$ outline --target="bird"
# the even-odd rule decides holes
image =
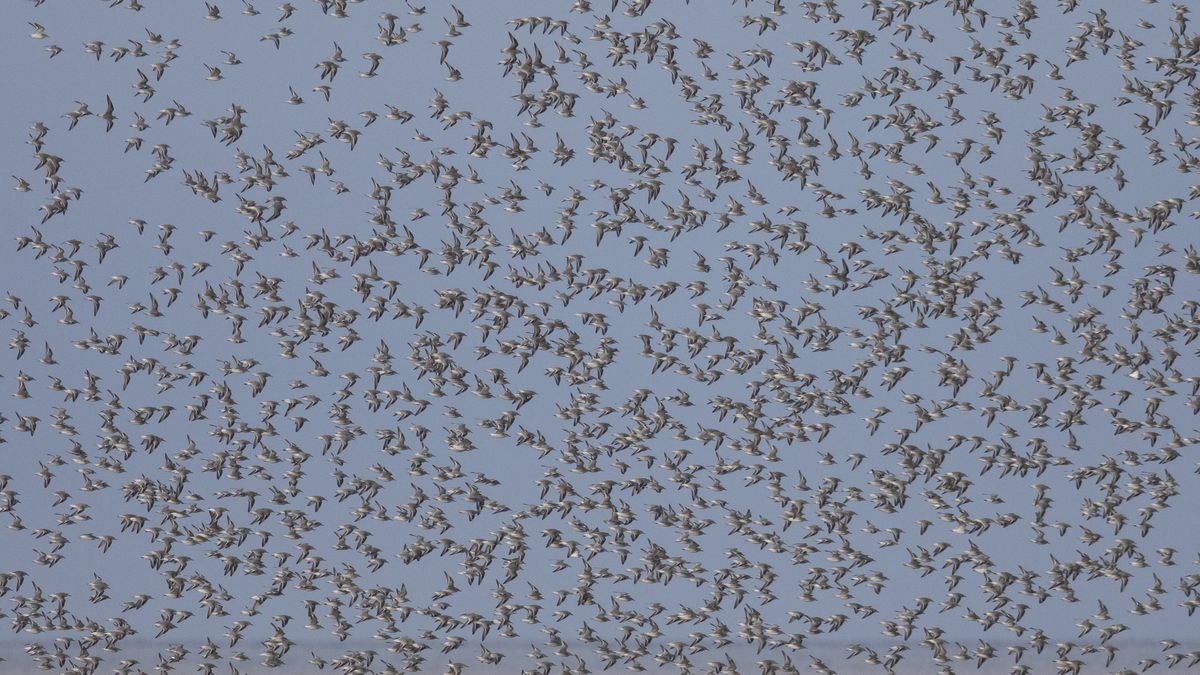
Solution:
[[[360,0],[278,4],[204,2],[205,12],[161,12],[133,0],[61,5],[34,0],[9,10],[30,28],[8,86],[9,235],[0,318],[8,335],[0,439],[10,453],[0,478],[0,597],[23,646],[0,655],[22,667],[70,673],[333,669],[345,673],[455,672],[585,673],[611,669],[777,674],[862,668],[884,671],[1140,672],[1200,663],[1200,646],[1186,622],[1200,605],[1196,555],[1183,535],[1200,486],[1195,465],[1200,258],[1189,222],[1198,214],[1196,62],[1200,47],[1187,3],[970,2],[752,0],[704,7],[639,0],[372,6]],[[117,121],[136,130],[110,143]],[[355,53],[366,64],[338,78]]]

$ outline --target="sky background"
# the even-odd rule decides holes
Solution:
[[[150,662],[167,643],[199,644],[239,619],[254,619],[238,649],[249,655],[243,670],[257,671],[258,641],[270,636],[269,617],[283,612],[295,618],[287,633],[299,643],[293,652],[380,648],[371,624],[356,625],[351,638],[338,646],[326,630],[305,632],[303,600],[331,593],[327,586],[308,596],[296,590],[267,601],[260,617],[239,614],[271,582],[273,559],[265,576],[224,576],[211,544],[175,547],[190,558],[188,569],[228,589],[230,617],[205,619],[200,613],[154,644],[154,622],[165,607],[198,611],[192,591],[177,601],[162,597],[163,579],[141,556],[154,547],[148,535],[119,534],[107,554],[79,539],[81,533],[118,534],[122,513],[162,516],[122,499],[121,487],[137,477],[165,480],[164,462],[194,439],[201,453],[182,463],[191,470],[187,490],[201,498],[196,525],[218,504],[245,522],[245,498],[217,499],[216,492],[239,487],[269,498],[288,464],[265,465],[273,479],[219,480],[201,469],[222,447],[210,432],[219,423],[220,405],[210,404],[207,421],[187,423],[187,406],[215,380],[232,387],[241,418],[254,426],[262,402],[311,393],[322,399],[299,432],[281,414],[269,445],[282,454],[287,441],[314,455],[304,466],[296,509],[307,495],[332,497],[315,517],[324,524],[304,537],[331,567],[353,564],[365,585],[406,586],[417,606],[427,605],[462,559],[433,555],[407,567],[395,557],[418,537],[487,538],[513,514],[485,514],[468,523],[462,500],[439,505],[455,527],[444,536],[413,523],[360,521],[389,562],[378,573],[357,550],[333,550],[336,528],[352,520],[357,498],[336,502],[333,466],[320,452],[320,436],[338,431],[326,414],[352,370],[363,375],[380,340],[388,342],[398,371],[381,388],[410,387],[433,404],[419,417],[396,421],[391,410],[368,411],[362,398],[369,376],[355,386],[349,402],[355,424],[368,432],[341,454],[347,476],[373,477],[370,466],[384,464],[394,475],[378,499],[394,508],[412,497],[414,484],[434,497],[433,476],[409,476],[406,453],[392,457],[380,451],[375,430],[400,427],[417,448],[410,424],[429,428],[429,466],[448,466],[444,428],[461,422],[471,428],[478,449],[455,455],[468,479],[478,472],[501,482],[481,489],[516,512],[540,501],[535,482],[554,468],[582,494],[602,480],[622,481],[645,467],[626,453],[600,460],[601,473],[578,476],[553,453],[542,458],[512,438],[491,438],[477,424],[512,407],[500,398],[432,397],[409,363],[409,344],[423,334],[461,331],[467,335],[453,356],[458,364],[483,377],[487,368],[505,368],[511,388],[538,392],[515,422],[560,446],[571,433],[570,422],[554,415],[579,392],[618,408],[640,387],[659,398],[686,390],[694,407],[664,404],[692,433],[700,425],[742,435],[735,420],[718,421],[707,403],[717,395],[745,399],[748,381],[762,378],[772,350],[755,341],[758,326],[747,314],[753,297],[787,300],[791,308],[817,301],[832,326],[875,330],[859,308],[888,300],[905,269],[925,276],[927,257],[915,243],[885,256],[884,244],[864,238],[865,229],[911,233],[913,224],[867,209],[860,191],[888,193],[890,180],[908,184],[917,211],[939,228],[951,219],[963,223],[957,255],[966,255],[993,231],[972,235],[973,222],[995,222],[977,193],[969,210],[956,216],[948,206],[928,203],[930,181],[949,199],[967,171],[980,186],[993,177],[998,212],[1012,212],[1021,195],[1033,195],[1032,213],[1025,218],[1044,246],[1021,243],[999,227],[1023,256],[1018,266],[998,255],[969,260],[962,273],[979,273],[978,289],[958,305],[995,298],[1004,304],[993,340],[952,356],[968,363],[973,377],[958,397],[981,408],[980,382],[1012,355],[1018,360],[1002,391],[1025,405],[1054,392],[1038,382],[1029,364],[1075,357],[1082,343],[1067,317],[1090,306],[1111,331],[1110,344],[1137,351],[1144,342],[1155,357],[1164,345],[1153,337],[1169,316],[1186,316],[1197,290],[1196,276],[1183,271],[1183,250],[1195,242],[1190,200],[1193,179],[1176,169],[1175,132],[1194,138],[1183,85],[1171,95],[1180,105],[1149,134],[1138,132],[1138,113],[1153,117],[1153,108],[1122,90],[1126,78],[1157,79],[1146,57],[1168,55],[1174,9],[1166,3],[1093,3],[1066,14],[1052,3],[1039,3],[1032,38],[1023,38],[998,20],[1016,11],[1015,3],[989,4],[987,24],[960,31],[962,21],[940,3],[921,8],[906,20],[916,28],[908,42],[890,30],[877,31],[868,10],[846,3],[839,23],[804,19],[804,8],[790,5],[777,30],[761,34],[740,17],[770,15],[771,5],[658,2],[640,18],[620,15],[595,2],[592,13],[572,13],[570,2],[457,2],[470,24],[454,37],[447,60],[463,74],[453,83],[437,63],[450,6],[430,2],[415,16],[403,2],[350,4],[344,20],[323,14],[318,3],[297,3],[294,16],[278,23],[278,10],[265,2],[247,17],[240,3],[217,2],[220,21],[206,21],[204,3],[145,2],[140,12],[106,2],[13,3],[0,40],[5,131],[0,137],[8,172],[30,181],[31,192],[4,190],[1,202],[13,244],[4,249],[3,289],[23,302],[6,308],[9,337],[20,329],[31,340],[19,361],[10,349],[0,385],[14,393],[19,372],[33,377],[29,399],[6,397],[2,471],[26,530],[0,529],[0,570],[24,570],[45,592],[68,591],[71,611],[104,622],[141,591],[155,596],[143,609],[123,615],[138,630]],[[1105,408],[1119,408],[1130,419],[1143,419],[1147,398],[1157,397],[1181,437],[1195,436],[1189,381],[1170,384],[1174,394],[1155,391],[1102,363],[1077,363],[1076,382],[1100,372],[1106,387],[1075,433],[1081,450],[1065,449],[1066,435],[1053,427],[1069,396],[1051,403],[1049,428],[1031,429],[1026,409],[999,414],[989,427],[978,411],[948,411],[946,418],[915,431],[906,441],[920,448],[948,447],[951,434],[1000,443],[1004,424],[1015,431],[1007,440],[1020,453],[1040,437],[1052,454],[1070,459],[1040,476],[980,475],[982,454],[968,444],[947,453],[941,472],[961,471],[974,482],[967,509],[974,518],[1016,514],[1012,526],[962,535],[920,496],[937,482],[909,485],[909,506],[891,515],[854,501],[851,545],[875,558],[862,572],[883,571],[890,580],[878,595],[855,588],[856,599],[880,610],[864,620],[827,590],[812,603],[797,600],[798,583],[814,565],[831,569],[840,563],[826,559],[841,543],[814,544],[820,550],[806,566],[764,549],[731,531],[719,508],[696,514],[716,520],[689,554],[679,542],[677,528],[658,526],[646,510],[653,504],[687,508],[691,500],[659,467],[652,474],[667,489],[619,496],[636,514],[645,539],[630,545],[633,566],[647,541],[707,568],[706,579],[738,548],[754,563],[772,564],[778,600],[760,607],[752,591],[745,603],[756,606],[768,621],[786,624],[789,610],[827,616],[843,612],[852,618],[835,634],[809,636],[814,650],[836,654],[845,642],[875,643],[881,651],[898,642],[879,633],[920,595],[941,602],[944,559],[978,545],[999,569],[1042,573],[1041,584],[1053,561],[1100,556],[1122,536],[1135,540],[1148,561],[1122,591],[1115,582],[1079,578],[1073,604],[1054,591],[1044,603],[1014,594],[1031,606],[1022,624],[1041,629],[1055,642],[1079,639],[1075,624],[1096,612],[1098,600],[1131,629],[1113,642],[1133,647],[1174,637],[1185,649],[1200,649],[1176,585],[1196,569],[1196,467],[1190,448],[1170,465],[1126,466],[1123,479],[1169,474],[1179,485],[1171,507],[1154,516],[1154,527],[1144,539],[1135,531],[1149,496],[1132,497],[1119,508],[1131,521],[1120,533],[1080,512],[1086,501],[1104,498],[1094,479],[1075,486],[1070,473],[1126,452],[1155,453],[1172,437],[1166,430],[1155,446],[1140,433],[1115,436]],[[472,166],[483,180],[460,184],[453,193],[461,217],[472,201],[487,206],[481,215],[502,244],[555,226],[565,197],[576,187],[585,195],[571,239],[519,261],[498,250],[501,266],[489,280],[483,270],[461,265],[451,275],[419,269],[415,254],[370,258],[384,278],[398,281],[396,299],[430,309],[419,329],[411,318],[374,322],[363,316],[353,325],[363,340],[342,353],[336,331],[323,340],[330,353],[316,355],[331,375],[309,376],[312,343],[296,347],[297,359],[282,357],[270,327],[257,327],[260,306],[273,303],[252,296],[255,272],[282,280],[281,296],[292,307],[308,288],[364,313],[352,275],[367,271],[304,249],[303,235],[323,232],[370,238],[371,180],[390,181],[379,159],[398,160],[406,152],[418,164],[443,147],[455,153],[439,157],[465,174]],[[730,255],[756,284],[715,327],[742,347],[769,349],[767,357],[747,374],[726,373],[709,387],[674,373],[651,373],[651,362],[638,354],[652,307],[669,327],[696,327],[696,310],[685,286],[667,300],[627,304],[623,310],[585,293],[564,308],[554,295],[563,288],[516,288],[506,266],[562,268],[568,255],[583,255],[587,267],[650,286],[703,279],[713,288],[703,300],[715,308],[724,287],[722,256]],[[943,357],[920,347],[950,350],[962,317],[927,318],[925,328],[905,333],[911,374],[891,392],[879,383],[885,367],[876,366],[864,381],[872,397],[853,401],[855,413],[834,418],[805,414],[803,423],[830,422],[836,426],[826,441],[779,446],[779,461],[764,468],[785,473],[789,491],[802,473],[814,490],[828,480],[874,492],[870,470],[898,472],[897,455],[883,452],[898,428],[914,428],[913,407],[902,396],[918,392],[928,403],[952,396],[938,386],[936,368]],[[1107,278],[1103,254],[1063,260],[1065,250],[1089,246],[1094,233],[1074,223],[1060,230],[1071,199],[1051,204],[1028,177],[1028,132],[1048,128],[1042,153],[1065,155],[1060,172],[1080,144],[1079,130],[1043,117],[1048,106],[1094,104],[1086,120],[1100,126],[1104,152],[1113,152],[1129,184],[1118,191],[1111,172],[1062,172],[1067,191],[1091,184],[1117,211],[1136,214],[1163,199],[1184,199],[1174,228],[1149,233],[1135,246],[1131,230],[1145,223],[1117,223],[1122,269]],[[546,304],[580,336],[581,348],[595,349],[601,337],[578,314],[604,312],[619,353],[601,388],[554,386],[545,368],[566,365],[551,354],[538,354],[523,372],[501,354],[475,360],[475,347],[529,334],[515,319],[507,331],[483,339],[466,315],[436,309],[437,290],[461,288],[469,298],[488,287]],[[717,214],[734,198],[748,214],[720,232],[712,222],[672,240],[637,223],[595,245],[591,211],[610,208],[609,190],[637,179],[587,153],[590,122],[609,113],[632,128],[628,148],[648,131],[678,140],[658,202],[638,192],[630,203],[663,221],[664,204],[679,207],[683,190],[694,205]],[[887,100],[865,97],[855,108],[842,99],[891,68],[906,68],[915,79],[930,66],[947,78],[931,91],[906,92],[902,101],[947,124],[934,151],[923,153],[925,140],[904,148],[904,164],[870,159],[871,178],[858,176],[859,161],[827,158],[828,137],[836,138],[844,156],[854,134],[863,144],[896,142],[901,134],[885,125],[869,130],[869,117],[893,110]],[[499,64],[511,31],[524,50],[537,47],[549,63],[558,51],[586,53],[602,85],[623,80],[634,97],[641,97],[644,109],[630,108],[631,96],[587,92],[574,63],[556,65],[562,88],[580,94],[573,118],[547,111],[530,127],[515,98],[520,86]],[[100,390],[120,393],[118,424],[135,442],[145,432],[164,439],[157,452],[138,452],[124,462],[125,474],[93,468],[110,487],[89,494],[70,455],[70,439],[49,427],[56,409],[65,407],[92,464],[105,454],[97,447],[102,403],[66,402],[48,387],[53,376],[69,387],[84,387],[83,372],[101,376]],[[817,82],[822,104],[833,110],[827,130],[815,112],[791,106],[773,114],[794,155],[817,154],[821,171],[807,186],[785,181],[768,162],[774,149],[738,108],[735,80],[759,71],[771,78],[758,96],[759,106],[777,97],[786,80]],[[679,34],[677,58],[704,88],[699,96],[720,95],[733,130],[703,124],[657,62],[613,67],[606,42],[592,31],[641,29],[668,17]],[[259,187],[241,195],[262,204],[278,193],[287,199],[287,212],[268,227],[276,239],[255,250],[246,245],[245,231],[258,228],[236,212],[240,187],[236,152],[261,159],[265,147],[289,172],[269,194]],[[559,516],[523,521],[531,544],[523,576],[508,586],[519,596],[536,584],[546,596],[543,619],[553,613],[553,590],[571,588],[583,566],[571,558],[562,571],[552,571],[562,552],[543,548],[542,528],[552,527],[582,541]],[[451,236],[430,176],[392,192],[392,216],[433,252],[428,269]],[[721,145],[729,159],[743,123],[755,144],[750,163],[736,167],[743,180],[718,187],[707,173],[699,179],[718,196],[710,205],[682,180],[681,166],[694,160],[693,144]],[[1014,76],[1024,68],[1013,61],[1021,52],[1042,58],[1028,71],[1034,91],[1019,100],[991,91],[987,82],[970,82],[972,42],[1000,46],[1005,35]],[[1104,9],[1108,23],[1143,44],[1133,59],[1137,72],[1124,72],[1113,48],[1107,55],[1091,44],[1088,58],[1062,69],[1063,80],[1049,79],[1047,61],[1062,67],[1067,39]],[[193,305],[204,288],[235,278],[235,265],[221,247],[231,241],[253,257],[238,278],[246,285],[245,343],[232,344],[228,318],[212,314],[206,320]],[[980,576],[969,571],[957,590],[967,594],[958,611],[929,613],[918,623],[974,648],[980,638],[1005,646],[1023,640],[996,627],[987,633],[960,615],[990,608],[979,588]],[[863,291],[814,294],[808,278],[826,282],[819,249],[842,261],[841,244],[854,241],[867,248],[862,255],[893,274]],[[429,109],[440,90],[450,110],[491,122],[491,134],[502,145],[525,134],[542,150],[520,172],[496,148],[485,158],[469,157],[471,119],[448,128]],[[769,243],[769,236],[751,229],[751,221],[805,221],[812,249],[753,266],[730,242]],[[51,198],[26,142],[28,128],[46,123],[45,151],[62,157],[63,186],[79,187],[67,213],[41,224],[39,206]],[[789,545],[803,541],[803,527],[783,531],[779,506],[771,503],[765,484],[747,485],[744,470],[718,477],[729,509],[767,518]],[[607,606],[613,593],[633,594],[629,607],[703,605],[712,589],[678,582],[659,585],[597,583],[598,601]],[[849,372],[868,354],[844,334],[826,352],[793,340],[799,358],[790,364],[827,388],[829,370]],[[75,238],[91,290],[104,298],[95,317],[82,291],[55,279],[56,268],[74,272],[71,264],[16,248],[15,238],[34,235],[68,248]],[[1173,264],[1179,271],[1163,314],[1142,314],[1140,340],[1130,340],[1128,314],[1135,279],[1164,283],[1145,266]],[[701,465],[697,482],[711,487],[714,464],[737,459],[750,468],[765,460],[695,441],[672,440],[667,430],[651,442],[649,452],[660,459],[681,446]],[[120,368],[127,359],[157,358],[167,369],[207,371],[203,386],[161,391],[145,372],[121,389]],[[477,588],[462,581],[448,613],[489,612],[498,567]],[[818,39],[845,62],[819,72],[806,72],[792,64],[801,54],[788,44]],[[1048,522],[1071,526],[1063,535],[1046,528],[1047,544],[1035,546],[1030,521],[1036,482],[1049,486]],[[244,108],[245,135],[227,147],[201,123],[227,114],[231,104]],[[223,186],[217,204],[198,196],[183,184],[183,170],[210,177],[223,170],[239,183]],[[1,644],[5,659],[17,669],[29,664],[21,646],[50,645],[57,633],[11,634]],[[860,67],[835,42],[833,32],[858,28],[878,32]],[[86,101],[93,112],[111,95],[117,116],[113,131],[105,134],[102,120],[86,116],[70,131],[64,114]],[[375,40],[382,12],[396,13],[400,25],[421,24],[404,44],[387,47]],[[567,19],[578,45],[564,36],[532,32],[508,22],[524,15]],[[517,624],[521,637],[484,642],[516,659],[541,640],[540,626]],[[91,331],[128,336],[119,357],[74,348]],[[950,544],[927,578],[903,566],[910,549]],[[317,65],[341,46],[346,59],[327,100],[311,89],[321,83]],[[974,154],[959,167],[946,155],[966,136],[988,144],[995,153],[985,164]],[[50,550],[36,530],[62,531],[70,540],[51,569],[34,562],[38,551]],[[1161,610],[1144,616],[1128,614],[1158,577],[1166,590]],[[1069,277],[1075,268],[1087,282],[1079,302],[1052,285],[1054,267]],[[1041,288],[1067,307],[1063,315],[1021,304],[1023,292]],[[774,59],[746,70],[727,69],[731,54],[767,47]],[[670,265],[655,269],[628,238],[644,234],[648,246],[670,248]],[[130,408],[174,405],[167,422],[130,425]],[[940,95],[950,81],[967,90],[955,103],[965,121],[950,127]],[[161,81],[150,68],[167,46],[146,43],[148,32],[179,42]],[[145,181],[152,145],[169,144],[172,169]],[[519,213],[486,202],[515,183],[528,197]],[[284,158],[299,134],[321,133],[327,142],[293,161]],[[834,207],[858,210],[824,218],[813,182],[845,197]],[[187,357],[163,349],[163,336],[200,335],[200,346]],[[273,533],[267,552],[293,549],[276,517],[250,527]],[[703,79],[693,37],[713,46],[714,82]],[[354,148],[329,136],[331,120],[343,120],[362,134]],[[1174,368],[1185,377],[1195,377],[1196,351],[1179,343]],[[87,585],[95,573],[111,585],[111,600],[91,605]],[[130,306],[156,293],[163,310],[160,318],[131,314]],[[38,466],[55,456],[66,458],[49,489],[42,489]],[[798,116],[811,118],[819,148],[797,146]],[[139,40],[150,56],[113,61],[109,50]],[[570,606],[574,613],[555,626],[571,638],[592,610]],[[56,515],[83,501],[91,521],[62,526]],[[999,143],[985,138],[979,121],[989,111],[1006,131]],[[301,167],[319,165],[322,150],[336,173],[311,183]],[[551,163],[557,133],[577,152],[560,168]],[[144,104],[133,89],[139,70],[148,74],[157,93]],[[254,357],[252,373],[221,375],[221,362]],[[892,408],[873,437],[862,422],[876,405]],[[310,280],[314,266],[336,267],[341,277],[317,288]],[[254,398],[245,384],[257,370],[272,373],[266,391]],[[179,262],[186,277],[152,283],[155,268]],[[80,323],[65,327],[52,297],[67,297]],[[100,263],[91,244],[111,233],[120,245]],[[33,436],[14,430],[18,415],[38,415],[42,424]],[[159,110],[180,102],[192,114],[164,125]],[[589,527],[607,528],[604,510],[571,514]],[[715,615],[735,631],[743,610],[728,603]],[[176,227],[169,254],[153,247],[164,223]],[[896,60],[891,43],[922,53],[922,63]],[[277,48],[259,38],[286,25],[293,32]],[[911,641],[914,672],[929,666],[926,650]],[[612,423],[610,435],[633,423],[618,414],[586,421]],[[370,67],[363,52],[383,55],[377,78],[360,77]],[[590,562],[617,572],[625,566],[610,552]],[[1160,566],[1154,550],[1178,548],[1173,567]],[[1146,146],[1157,140],[1169,159],[1153,165]],[[664,633],[686,641],[696,626],[665,626]],[[479,643],[470,641],[454,656],[474,664]],[[878,547],[892,526],[904,530],[898,546]],[[389,104],[414,115],[405,123],[384,118]],[[696,250],[713,266],[707,274],[692,269]],[[51,344],[57,364],[38,363],[44,342]],[[431,626],[422,616],[405,625],[411,636]],[[145,132],[129,128],[136,110],[150,123]],[[138,344],[133,324],[160,332]],[[207,81],[204,64],[221,67],[222,81]],[[1091,545],[1079,541],[1083,526],[1102,535]],[[29,21],[45,26],[47,39],[31,38]],[[620,636],[615,624],[589,624],[607,636]],[[256,536],[230,551],[240,556],[258,545]],[[105,44],[99,61],[83,45],[98,40]],[[142,136],[142,149],[125,152],[127,137]],[[436,671],[449,657],[433,653],[426,665]],[[163,289],[179,288],[178,300],[168,309]],[[294,222],[298,231],[280,240],[282,222]],[[747,181],[769,202],[753,205]],[[55,489],[71,493],[66,504],[53,505]],[[128,275],[124,288],[107,285],[112,275]],[[787,409],[768,402],[767,415],[785,416]],[[38,324],[18,324],[27,306]],[[947,57],[968,59],[957,75]],[[53,43],[64,50],[53,59],[42,49]],[[917,38],[922,27],[937,37],[932,44]],[[1115,392],[1127,388],[1131,397],[1118,407]],[[857,451],[866,457],[856,470],[848,458]],[[289,105],[289,85],[305,100]],[[1032,333],[1036,316],[1051,332]],[[919,536],[917,521],[929,519],[930,530]],[[222,65],[227,50],[243,63]],[[550,196],[538,191],[539,181],[556,188]],[[914,290],[932,297],[926,278]],[[309,385],[302,393],[288,383],[300,379]],[[337,194],[329,189],[339,180],[349,189]],[[951,257],[943,243],[932,258]],[[529,91],[548,86],[540,74]],[[1070,339],[1053,344],[1054,328]],[[366,127],[363,110],[380,118]],[[147,224],[140,237],[130,219]]]

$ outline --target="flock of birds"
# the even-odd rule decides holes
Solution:
[[[5,10],[7,223],[11,243],[4,253],[0,508],[1,665],[66,673],[435,672],[599,673],[610,669],[691,673],[1134,673],[1200,668],[1200,548],[1197,536],[1200,295],[1196,200],[1200,195],[1200,38],[1187,3],[933,0],[687,0],[367,1],[32,0]]]

